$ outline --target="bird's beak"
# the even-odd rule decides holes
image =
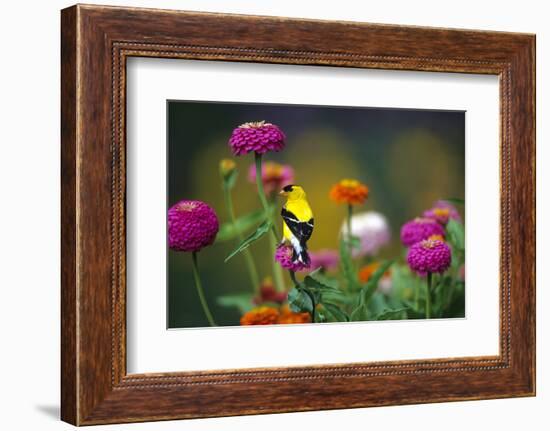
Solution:
[[[283,190],[282,189],[279,193],[280,196],[287,196],[287,192],[286,192]]]

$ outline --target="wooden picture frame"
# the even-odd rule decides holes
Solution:
[[[61,41],[62,75],[62,323],[61,416],[64,421],[80,425],[361,407],[535,395],[535,35],[386,25],[109,7],[76,5],[62,11]],[[312,65],[401,70],[454,72],[499,75],[500,83],[501,216],[500,221],[500,352],[498,356],[256,369],[128,375],[126,371],[125,272],[125,169],[126,149],[125,124],[126,60],[132,56]]]

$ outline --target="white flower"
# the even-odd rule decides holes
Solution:
[[[351,223],[351,227],[352,235],[360,239],[360,247],[353,250],[353,257],[371,256],[376,255],[381,247],[389,243],[391,236],[390,229],[386,217],[380,213],[371,211],[359,213],[352,216]],[[341,234],[345,236],[348,234],[347,221],[344,221],[341,230]]]

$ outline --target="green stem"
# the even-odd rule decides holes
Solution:
[[[309,289],[306,288],[304,289],[310,298],[312,302],[312,310],[311,315],[312,323],[315,323],[315,319],[316,315],[315,313],[316,309],[315,296]]]
[[[284,281],[282,269],[273,258],[275,254],[277,245],[277,241],[280,236],[274,223],[270,207],[266,197],[261,175],[262,173],[262,155],[255,152],[256,183],[258,194],[265,213],[266,218],[271,224],[271,235],[269,235],[270,239],[270,247],[273,272],[275,286],[277,291],[284,291]]]
[[[266,197],[262,179],[262,155],[255,152],[256,183],[259,197],[262,205],[264,209],[267,220],[271,221],[272,232],[276,240],[280,237],[277,228],[273,222],[273,218],[271,213],[271,209],[268,202]]]
[[[351,223],[353,211],[353,206],[350,204],[348,204],[347,221],[348,240],[348,244],[350,256],[352,255],[352,236],[353,238],[352,231],[352,221]]]
[[[455,284],[455,279],[454,278],[448,287],[448,291],[446,292],[445,307],[445,311],[446,313],[449,309],[452,302],[453,294],[454,293],[453,291]]]
[[[197,252],[192,252],[193,268],[193,273],[196,287],[202,307],[205,314],[210,325],[211,326],[217,326],[210,311],[205,297],[200,278],[198,266],[197,256]]]
[[[274,283],[277,291],[281,292],[285,290],[284,279],[283,272],[281,267],[275,259],[274,256],[276,251],[277,243],[274,235],[269,235],[270,243],[271,258],[274,278]]]
[[[247,247],[243,252],[253,290],[253,292],[259,292],[260,283],[258,274],[257,269],[251,252]],[[225,202],[229,217],[234,229],[237,229],[236,220],[231,193],[228,187],[224,185],[223,187]],[[238,234],[239,244],[245,239],[239,230]]]
[[[420,287],[417,279],[415,285],[415,310],[418,311],[419,311],[419,303],[420,291]]]
[[[290,277],[295,286],[298,286],[299,284],[296,278],[295,272],[291,270],[289,270]]]
[[[431,317],[431,293],[432,277],[432,273],[428,271],[427,275],[426,294],[426,319],[432,318]]]

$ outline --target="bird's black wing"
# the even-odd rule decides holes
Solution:
[[[314,225],[314,219],[312,218],[306,222],[300,221],[298,219],[293,213],[289,211],[285,208],[282,208],[281,215],[285,223],[296,238],[302,243],[308,241],[312,234]]]

